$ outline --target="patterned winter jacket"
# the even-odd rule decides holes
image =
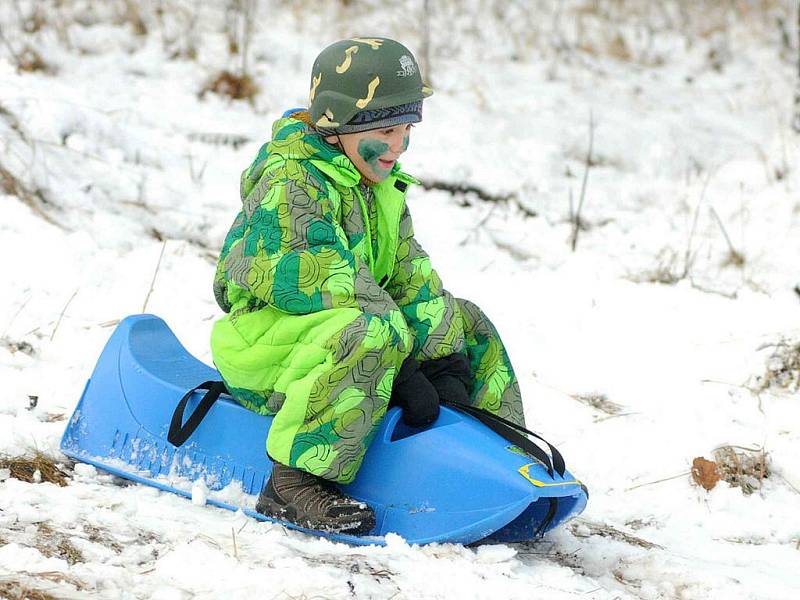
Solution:
[[[236,398],[245,405],[261,413],[273,414],[280,408],[293,381],[301,380],[334,346],[339,331],[356,318],[363,317],[370,328],[369,344],[392,344],[398,349],[397,366],[408,353],[420,360],[434,359],[464,350],[464,323],[455,299],[445,290],[427,255],[416,240],[404,196],[409,186],[418,182],[395,167],[389,177],[377,185],[366,185],[350,160],[298,118],[280,118],[273,126],[272,140],[264,145],[241,177],[242,208],[223,243],[214,283],[214,295],[220,307],[228,314],[216,323],[212,337],[213,360]]]

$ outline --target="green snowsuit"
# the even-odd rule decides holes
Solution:
[[[241,179],[242,207],[223,244],[214,283],[215,298],[226,314],[213,327],[211,343],[213,359],[234,398],[252,411],[275,416],[267,441],[267,451],[274,460],[341,483],[352,481],[389,403],[395,373],[409,353],[421,361],[444,357],[456,352],[466,353],[471,362],[473,404],[522,424],[523,418],[518,385],[507,355],[494,327],[474,304],[453,298],[444,288],[427,255],[415,240],[404,192],[417,181],[395,168],[384,182],[367,186],[350,160],[302,121],[289,116],[274,123],[272,140],[264,145]]]

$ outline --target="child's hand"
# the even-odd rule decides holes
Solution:
[[[438,359],[420,363],[420,370],[436,389],[440,401],[456,404],[469,404],[469,389],[471,382],[469,361],[466,355],[461,353],[455,353],[448,356]]]
[[[439,415],[439,397],[436,389],[420,370],[418,361],[409,356],[403,363],[394,381],[390,405],[400,406],[403,420],[408,425],[414,427],[421,427],[432,424]]]

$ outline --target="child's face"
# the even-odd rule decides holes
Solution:
[[[352,162],[364,178],[377,184],[388,176],[399,156],[408,148],[412,124],[401,124],[386,128],[348,134],[341,134],[338,138],[341,142],[343,152]],[[335,144],[337,140],[337,136],[328,136],[325,141]]]

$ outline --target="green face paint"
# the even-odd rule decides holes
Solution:
[[[404,137],[402,151],[405,152],[408,148],[410,140],[410,135],[409,137],[408,135]]]
[[[379,157],[389,150],[389,145],[379,140],[371,138],[365,138],[360,141],[358,145],[358,154],[371,168],[373,172],[381,177],[386,177],[391,170],[381,167],[378,161]]]

